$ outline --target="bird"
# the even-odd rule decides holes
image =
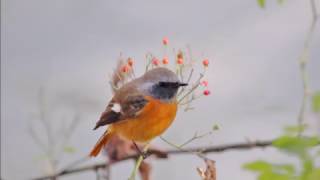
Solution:
[[[108,125],[106,130],[90,152],[90,157],[94,157],[98,155],[102,149],[114,135],[117,135],[124,139],[132,141],[138,149],[138,147],[135,142],[143,143],[148,142],[160,135],[171,125],[176,116],[178,108],[177,93],[180,87],[189,85],[180,81],[177,75],[166,67],[157,67],[148,71],[141,76],[128,82],[116,91],[105,109],[102,113],[93,130],[95,130],[102,126]]]

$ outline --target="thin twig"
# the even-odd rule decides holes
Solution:
[[[188,140],[180,145],[178,146],[182,148],[183,147],[187,145],[188,144],[189,144],[195,140],[200,139],[213,133],[211,132],[213,131],[211,131],[198,135],[196,132],[193,137]]]
[[[203,151],[198,150],[200,151],[192,151],[185,149],[184,150],[180,144],[180,146],[173,143],[162,137],[160,137],[161,139],[162,140],[168,144],[169,145],[177,149],[178,150],[184,152],[182,151],[187,151],[188,153],[197,155],[199,158],[203,159],[207,159],[207,157],[201,152]]]
[[[104,178],[106,180],[110,180],[111,179],[110,174],[111,176],[111,172],[109,171],[111,171],[110,166],[106,166],[104,169],[103,179]]]
[[[194,93],[193,96],[186,101],[184,102],[182,102],[178,105],[182,106],[187,105],[196,100],[197,99],[198,99],[203,96],[203,94],[196,96]]]
[[[185,83],[189,84],[193,74],[194,70],[194,69],[193,67],[190,71],[189,75],[187,79],[187,82]],[[182,88],[178,94],[177,96],[180,96],[186,89],[186,87],[182,87]]]
[[[196,91],[197,87],[199,87],[201,79],[204,77],[204,74],[200,74],[200,76],[198,80],[197,80],[195,85],[185,94],[178,100],[179,105],[188,95],[190,95],[195,89]]]
[[[100,178],[99,169],[97,169],[99,168],[95,169],[96,180],[100,180]]]
[[[34,129],[33,124],[31,121],[28,125],[28,130],[31,137],[39,148],[44,152],[46,153],[47,152],[47,148],[45,144],[46,143],[43,143],[39,136],[37,134]]]
[[[39,89],[38,95],[38,99],[39,117],[40,115],[39,120],[43,127],[44,127],[46,136],[47,142],[45,146],[45,153],[49,162],[50,167],[53,172],[55,172],[57,167],[57,159],[56,159],[54,151],[56,147],[56,142],[53,136],[53,132],[52,125],[50,122],[50,121],[47,116],[47,105],[45,99],[45,92],[43,87]],[[36,132],[34,135],[37,136]],[[41,138],[39,137],[38,137],[39,139]]]
[[[65,130],[62,132],[63,136],[60,143],[60,150],[57,155],[57,157],[62,157],[64,153],[64,149],[68,144],[78,125],[79,125],[80,119],[80,112],[76,112],[75,115],[68,126],[67,126],[66,130]],[[65,127],[60,127],[60,129],[62,129]]]
[[[301,76],[302,76],[303,90],[303,96],[301,105],[298,117],[298,123],[300,127],[302,125],[305,118],[305,112],[306,108],[307,100],[309,96],[309,92],[308,75],[306,67],[307,64],[309,59],[309,49],[311,42],[312,39],[314,35],[314,32],[317,20],[319,15],[317,14],[317,10],[315,0],[310,0],[310,3],[312,15],[312,21],[307,35],[304,43],[304,47],[299,59]]]
[[[149,69],[150,64],[151,66],[152,59],[152,54],[151,53],[147,53],[146,55],[147,63],[145,71],[146,73]],[[149,55],[151,58],[151,59],[148,59]]]

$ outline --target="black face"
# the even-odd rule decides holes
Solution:
[[[152,95],[153,96],[158,99],[168,100],[174,97],[176,94],[179,88],[179,87],[184,86],[188,85],[187,84],[178,82],[160,82],[158,83],[152,87],[151,93]]]

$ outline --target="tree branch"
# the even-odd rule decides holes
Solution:
[[[262,148],[266,147],[271,146],[273,140],[268,140],[264,141],[259,141],[243,143],[225,144],[227,145],[212,146],[198,147],[190,148],[186,148],[183,150],[172,150],[164,151],[169,155],[189,154],[194,153],[199,153],[199,152],[204,154],[209,153],[217,153],[232,150],[247,150],[255,148]],[[88,171],[94,171],[101,168],[105,168],[106,166],[110,166],[116,163],[132,159],[137,159],[139,156],[139,154],[134,154],[136,155],[132,155],[124,157],[114,162],[101,163],[92,165],[85,166],[77,168],[71,169],[62,170],[62,171],[56,174],[47,176],[40,177],[32,179],[33,180],[44,180],[51,179],[70,174],[78,173]],[[153,151],[149,151],[150,154],[155,154],[155,152]]]

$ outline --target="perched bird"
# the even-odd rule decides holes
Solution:
[[[188,85],[185,83],[180,82],[176,74],[166,68],[159,67],[146,72],[144,75],[125,84],[121,88],[115,92],[114,96],[102,114],[94,129],[94,130],[100,127],[100,126],[109,125],[105,132],[98,141],[92,150],[89,156],[97,156],[104,145],[107,144],[112,136],[117,135],[133,142],[147,142],[160,135],[169,127],[175,118],[178,106],[177,100],[176,98],[179,87]]]

